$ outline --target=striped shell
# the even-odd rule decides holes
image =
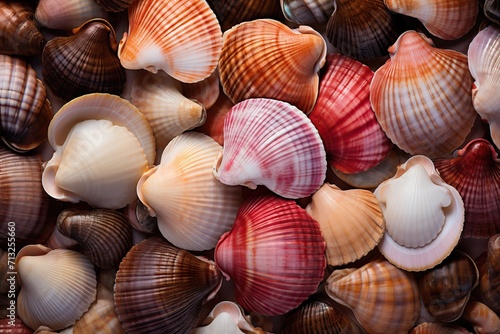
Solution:
[[[70,30],[79,26],[90,19],[99,18],[107,19],[109,14],[93,0],[39,0],[35,12],[35,19],[41,26],[52,29]]]
[[[305,25],[322,24],[326,24],[334,11],[335,1],[327,0],[280,0],[281,9],[286,19],[292,22]]]

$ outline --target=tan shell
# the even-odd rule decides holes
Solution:
[[[95,18],[108,18],[108,13],[103,9],[93,0],[40,0],[35,11],[35,18],[38,23],[44,27],[52,29],[56,29],[69,30],[77,27],[89,20]]]
[[[470,301],[467,305],[464,311],[463,318],[470,322],[474,327],[475,333],[482,334],[500,334],[500,319],[499,315],[485,305],[479,302],[475,301]]]

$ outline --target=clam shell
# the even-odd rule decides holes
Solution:
[[[93,0],[39,0],[35,12],[35,19],[41,26],[52,29],[70,30],[79,26],[91,19],[98,18],[108,19],[108,13],[103,9]]]
[[[148,207],[150,215],[157,217],[158,227],[163,236],[175,246],[189,250],[207,250],[215,247],[220,236],[231,228],[242,200],[241,195],[241,187],[230,187],[218,181],[213,177],[212,168],[213,163],[221,148],[212,138],[200,133],[190,132],[178,136],[169,143],[163,152],[160,164],[147,172],[142,176],[137,185],[137,193],[141,202]]]
[[[413,31],[407,31],[400,36],[395,44],[389,50],[392,58],[375,71],[370,90],[370,101],[380,124],[390,139],[400,148],[413,155],[422,154],[432,158],[440,157],[451,153],[464,142],[474,123],[477,114],[473,108],[471,95],[472,79],[468,69],[467,56],[456,51],[435,48],[421,35]]]
[[[500,334],[500,317],[493,311],[485,305],[479,302],[475,301],[470,301],[467,305],[464,311],[463,318],[470,322],[474,327],[475,333],[486,334]]]
[[[480,290],[484,303],[496,313],[500,313],[500,234],[496,234],[489,238],[487,249],[486,271],[482,276],[480,282]]]
[[[123,66],[129,69],[146,69],[154,73],[159,70],[163,70],[179,81],[190,83],[199,81],[209,76],[216,68],[222,45],[222,33],[218,22],[213,12],[204,0],[186,1],[152,0],[134,1],[128,8],[129,27],[119,44],[118,55]]]
[[[374,73],[359,61],[339,54],[328,54],[320,79],[320,87],[317,101],[312,111],[308,116],[317,129],[324,143],[328,161],[331,167],[345,173],[355,173],[364,171],[378,164],[390,151],[392,144],[380,126],[370,104],[370,83]]]
[[[263,185],[280,196],[288,198],[296,198],[307,197],[315,191],[322,185],[325,178],[327,165],[322,141],[315,127],[302,111],[285,102],[269,99],[250,99],[239,103],[230,109],[224,120],[224,144],[221,153],[214,164],[214,175],[223,183],[229,185],[244,185],[254,190],[257,185]]]
[[[435,159],[434,164],[442,179],[457,190],[463,199],[465,208],[465,218],[462,237],[484,238],[488,238],[493,235],[500,232],[500,161],[493,145],[484,139],[478,138],[470,142],[463,148],[459,150],[454,158],[446,159]]]
[[[297,24],[309,25],[320,24],[326,24],[334,11],[335,1],[327,0],[280,0],[281,9],[286,19]]]
[[[269,19],[259,19],[239,24],[224,32],[222,49],[219,62],[220,81],[226,95],[235,103],[251,98],[267,98],[281,100],[294,105],[305,113],[309,113],[317,99],[319,84],[318,70],[324,65],[327,47],[323,37],[315,30],[307,26],[302,26],[296,29],[292,29],[280,22]]]
[[[457,39],[463,36],[472,29],[476,21],[479,9],[478,0],[383,0],[388,9],[396,13],[416,18],[420,21],[431,34],[442,39],[449,40]]]
[[[381,257],[357,269],[351,268],[334,270],[327,280],[325,288],[328,295],[335,301],[351,309],[359,322],[368,333],[407,333],[414,325],[419,316],[420,308],[420,299],[417,284],[413,276],[409,273],[396,267]]]
[[[360,259],[376,246],[381,239],[385,231],[385,225],[380,206],[376,197],[369,190],[353,189],[344,191],[334,185],[326,183],[313,195],[311,201],[306,208],[307,213],[319,223],[321,231],[326,243],[326,256],[329,265],[336,266],[345,264]]]
[[[155,332],[176,333],[188,333],[196,325],[202,303],[214,297],[220,287],[222,276],[220,272],[212,261],[199,259],[187,251],[169,245],[164,239],[157,237],[150,237],[133,247],[124,258],[116,275],[116,282],[114,288],[114,298],[117,312],[124,329],[128,333],[151,333]]]
[[[381,253],[392,263],[400,268],[410,271],[421,271],[429,269],[442,262],[451,252],[458,242],[463,228],[464,218],[464,203],[457,190],[443,181],[429,158],[420,155],[412,157],[399,167],[394,177],[381,183],[375,190],[374,194],[380,202],[386,225],[386,232],[378,246]]]
[[[266,315],[284,314],[296,307],[318,288],[318,284],[323,279],[326,262],[324,255],[325,245],[318,223],[293,201],[270,195],[260,195],[245,200],[239,210],[232,229],[221,237],[216,246],[214,257],[217,265],[228,279],[233,279],[236,300],[245,310]]]

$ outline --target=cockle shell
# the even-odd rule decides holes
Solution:
[[[500,314],[500,234],[495,234],[489,238],[487,249],[486,271],[482,276],[480,282],[480,292],[485,304],[495,312]]]
[[[47,137],[47,130],[52,117],[52,108],[50,103],[46,96],[46,92],[44,84],[38,79],[35,70],[24,59],[19,57],[0,54],[0,138],[11,148],[18,151],[24,151],[33,149],[39,146]]]
[[[326,183],[313,194],[311,201],[306,207],[306,211],[319,223],[321,231],[326,243],[326,256],[329,265],[336,266],[355,261],[365,255],[377,245],[385,231],[385,225],[380,206],[377,199],[370,191],[360,189],[342,190],[337,186]]]
[[[309,25],[320,24],[326,24],[334,11],[335,1],[329,0],[280,0],[281,9],[286,19],[297,24]]]
[[[484,14],[488,19],[497,24],[500,24],[500,2],[497,0],[485,0],[484,3],[483,8]]]
[[[109,14],[93,0],[39,0],[35,12],[35,19],[41,26],[52,29],[70,30],[79,26],[90,19],[99,18],[107,19]]]
[[[48,41],[42,53],[42,73],[44,82],[54,95],[66,102],[78,96],[97,92],[102,93],[121,94],[125,85],[125,70],[121,65],[116,53],[118,45],[112,25],[104,19],[93,19],[74,29],[71,36],[56,37]]]
[[[60,249],[53,250],[41,245],[28,245],[20,250],[16,258],[16,268],[18,272],[17,278],[21,287],[17,300],[17,308],[22,321],[31,328],[36,329],[40,326],[45,325],[55,330],[60,330],[70,326],[87,310],[96,297],[96,274],[92,262],[82,254],[72,250]]]
[[[495,25],[490,25],[479,32],[470,43],[468,51],[468,59],[470,71],[475,81],[472,89],[473,103],[475,109],[480,116],[488,122],[492,139],[496,146],[500,146],[500,98],[498,97],[500,74],[500,28]]]
[[[82,200],[95,207],[110,209],[122,208],[136,199],[136,183],[142,175],[155,161],[155,142],[151,128],[143,114],[129,102],[115,95],[98,93],[93,93],[76,98],[65,104],[56,114],[49,126],[49,142],[55,152],[44,168],[42,179],[43,187],[50,196],[64,201],[77,202]]]
[[[119,44],[118,55],[123,66],[129,69],[145,69],[155,73],[159,70],[163,70],[176,79],[183,82],[197,82],[209,76],[216,68],[222,45],[222,33],[217,19],[205,0],[184,1],[154,0],[144,0],[142,1],[134,1],[128,8],[129,26]]]
[[[111,12],[119,12],[123,11],[128,8],[128,6],[134,1],[132,0],[94,0],[95,2],[105,10]]]
[[[357,269],[351,268],[334,270],[327,280],[325,288],[328,295],[335,301],[351,309],[359,322],[368,333],[408,333],[418,318],[420,310],[420,298],[415,278],[409,273],[396,267],[384,259],[378,258]]]
[[[312,111],[308,116],[317,129],[324,143],[328,161],[331,167],[346,173],[355,173],[364,171],[378,164],[390,151],[392,144],[380,126],[370,104],[370,83],[374,74],[369,67],[354,59],[338,54],[327,54],[325,67],[321,71],[319,93],[317,101]]]
[[[280,196],[288,198],[296,198],[307,197],[315,191],[322,185],[325,178],[327,165],[323,143],[316,128],[303,112],[288,103],[276,100],[262,99],[249,99],[239,103],[232,107],[226,116],[224,122],[224,144],[221,153],[214,164],[214,175],[223,183],[229,185],[244,185],[254,190],[257,185],[263,185]]]
[[[465,210],[465,218],[462,237],[487,238],[497,233],[500,233],[500,161],[493,145],[484,139],[480,138],[471,141],[463,148],[458,151],[455,157],[448,159],[435,159],[434,164],[442,179],[448,184],[457,189],[464,202]]]
[[[464,222],[464,203],[457,190],[443,181],[436,170],[431,160],[424,156],[418,155],[412,157],[399,167],[393,178],[384,181],[375,189],[374,194],[379,199],[386,225],[386,232],[378,246],[381,253],[392,263],[400,268],[410,271],[421,271],[431,268],[440,263],[448,256],[459,241]]]
[[[212,165],[221,148],[214,140],[204,134],[193,132],[188,132],[175,137],[167,146],[163,152],[159,165],[146,172],[137,183],[137,193],[140,200],[148,209],[151,216],[157,216],[158,227],[163,236],[174,245],[183,249],[200,251],[214,248],[221,235],[231,228],[242,200],[241,195],[241,187],[231,187],[224,184],[215,179],[212,172]]]
[[[500,334],[500,317],[492,310],[485,305],[479,302],[475,301],[469,301],[464,311],[463,318],[473,325],[475,333],[480,334]]]
[[[414,31],[404,32],[389,50],[391,58],[375,72],[370,89],[370,100],[379,122],[390,139],[400,148],[413,155],[423,154],[431,158],[440,157],[451,153],[463,142],[473,126],[477,114],[473,108],[471,95],[472,79],[468,69],[467,56],[457,51],[434,48],[425,37]]]
[[[327,48],[325,40],[317,31],[307,26],[301,26],[296,29],[292,29],[280,22],[269,19],[259,19],[238,24],[223,34],[223,44],[219,64],[220,81],[226,95],[235,103],[251,98],[266,98],[275,99],[287,102],[295,106],[307,114],[311,111],[317,99],[319,84],[318,70],[324,65]]]
[[[442,39],[448,40],[452,40],[460,38],[472,29],[476,21],[479,9],[478,0],[383,0],[388,9],[397,13],[416,18],[420,21],[431,34]]]
[[[323,279],[326,262],[324,254],[325,244],[319,228],[319,224],[294,202],[274,195],[262,195],[252,197],[244,201],[239,210],[232,229],[221,237],[216,246],[214,257],[217,265],[228,279],[233,279],[236,300],[245,310],[266,315],[274,315],[283,314],[296,307],[318,288],[319,283]]]
[[[196,257],[188,252],[170,245],[163,239],[159,237],[151,237],[136,245],[129,251],[121,263],[116,276],[116,282],[114,288],[114,298],[118,316],[124,328],[127,333],[151,333],[155,332],[174,333],[188,333],[197,323],[202,303],[213,298],[219,289],[222,282],[222,275],[218,269],[212,261]]]

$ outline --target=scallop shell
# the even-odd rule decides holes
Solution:
[[[257,185],[263,185],[280,196],[288,198],[296,198],[307,197],[315,191],[322,185],[325,178],[327,165],[322,141],[315,127],[302,111],[285,102],[269,99],[250,99],[239,103],[230,109],[224,120],[224,145],[221,153],[214,164],[214,175],[223,183],[229,185],[244,185],[254,190]]]
[[[327,38],[333,45],[343,53],[354,58],[362,60],[374,59],[388,54],[387,50],[397,39],[401,31],[396,24],[395,18],[386,7],[383,0],[374,0],[370,1],[358,0],[333,0],[334,10],[328,22],[326,29]]]
[[[116,282],[114,288],[114,298],[118,316],[126,333],[151,333],[156,332],[173,333],[188,333],[196,325],[202,303],[214,297],[220,287],[222,280],[222,275],[213,262],[196,257],[188,252],[169,245],[164,239],[157,237],[151,237],[134,246],[124,258],[116,275]]]
[[[224,33],[222,50],[219,62],[220,81],[226,95],[235,103],[251,98],[266,98],[275,99],[287,102],[295,106],[307,114],[313,107],[318,95],[319,81],[318,71],[324,65],[327,47],[323,37],[315,30],[307,26],[302,26],[296,29],[292,29],[280,22],[269,19],[259,19],[238,24]]]
[[[446,159],[435,159],[434,164],[442,179],[457,190],[463,199],[465,207],[465,218],[462,237],[487,238],[495,234],[500,232],[500,161],[493,145],[484,139],[478,138],[470,142],[463,148],[459,150],[454,158]]]
[[[60,330],[70,326],[87,310],[96,297],[96,275],[93,264],[87,257],[73,250],[57,249],[53,250],[41,245],[30,245],[21,249],[16,258],[17,278],[21,287],[17,300],[17,309],[20,317],[27,326],[35,330],[40,326],[45,325],[55,330]]]
[[[378,246],[381,253],[392,263],[400,268],[410,271],[422,271],[431,268],[440,263],[449,255],[460,239],[464,221],[464,203],[457,190],[443,181],[436,170],[431,160],[424,156],[419,155],[412,157],[399,167],[394,177],[381,183],[375,190],[374,194],[380,202],[386,225],[386,232]]]
[[[280,0],[281,9],[286,19],[297,24],[309,25],[320,24],[326,24],[334,11],[335,1],[329,0]]]
[[[498,0],[485,0],[483,8],[484,14],[489,20],[497,24],[500,24],[500,4]]]
[[[325,244],[317,222],[293,201],[270,195],[262,195],[252,197],[244,201],[239,210],[232,229],[221,237],[216,246],[214,256],[217,265],[228,279],[233,279],[236,300],[245,310],[266,315],[277,315],[286,313],[296,307],[315,291],[323,278],[326,262],[324,254]]]
[[[144,0],[142,1],[134,1],[128,8],[129,27],[119,44],[118,55],[123,66],[129,69],[146,69],[154,73],[159,70],[163,70],[179,81],[190,83],[199,81],[209,76],[216,68],[222,45],[222,33],[215,15],[204,0],[185,1],[153,0]]]
[[[495,234],[489,238],[487,249],[486,271],[482,276],[480,282],[480,290],[484,303],[496,313],[500,313],[500,234]]]
[[[472,79],[468,69],[467,56],[456,51],[434,48],[425,37],[413,31],[407,31],[400,36],[395,44],[389,50],[392,57],[375,72],[370,89],[370,100],[378,120],[390,139],[400,148],[413,155],[423,154],[431,158],[440,157],[451,153],[463,142],[473,126],[477,114],[473,108],[471,95]]]
[[[414,325],[419,316],[420,308],[420,298],[416,281],[411,274],[394,266],[383,258],[379,258],[357,269],[351,268],[334,270],[327,280],[325,288],[328,295],[335,301],[347,307],[353,311],[355,317],[368,333],[407,333]]]
[[[103,9],[93,0],[39,0],[35,12],[35,19],[41,26],[52,29],[70,30],[79,26],[91,19],[98,18],[108,19],[108,13]]]
[[[475,301],[470,301],[465,308],[463,318],[473,325],[475,333],[482,334],[500,334],[500,317],[493,311],[485,305],[479,302]]]
[[[160,164],[147,172],[142,176],[137,185],[137,191],[140,201],[148,208],[150,215],[157,217],[159,230],[165,238],[178,247],[189,250],[207,250],[215,247],[220,236],[231,228],[242,200],[240,187],[230,187],[221,183],[214,178],[212,172],[212,165],[221,148],[212,138],[200,133],[190,132],[178,136],[169,143],[163,152]]]
[[[376,247],[385,231],[385,225],[380,206],[377,199],[370,191],[360,189],[342,190],[337,186],[326,183],[313,195],[311,201],[306,208],[307,213],[319,223],[321,231],[326,243],[326,256],[329,265],[336,266],[342,265],[359,259]]]
[[[42,73],[45,83],[52,93],[63,100],[68,101],[78,96],[96,92],[102,93],[121,94],[125,86],[125,70],[121,65],[116,53],[118,45],[113,27],[109,22],[102,19],[93,19],[74,29],[71,36],[56,37],[48,41],[42,53]]]
[[[109,12],[120,12],[126,10],[133,1],[134,0],[94,0],[95,2],[105,10]]]
[[[420,21],[431,34],[442,39],[449,40],[457,39],[463,36],[472,29],[476,21],[479,9],[478,0],[383,0],[388,9],[396,13],[416,18]]]
[[[472,89],[473,103],[475,109],[480,116],[488,122],[492,139],[496,146],[500,146],[500,98],[498,97],[500,74],[500,28],[495,25],[490,25],[479,32],[474,38],[469,45],[468,54],[468,59],[470,71],[475,81]]]
[[[317,129],[324,143],[328,161],[331,167],[345,173],[355,173],[364,171],[378,164],[390,151],[392,144],[380,126],[370,104],[370,83],[374,73],[359,61],[339,54],[328,54],[320,79],[320,88],[317,101],[312,111],[308,116]]]

